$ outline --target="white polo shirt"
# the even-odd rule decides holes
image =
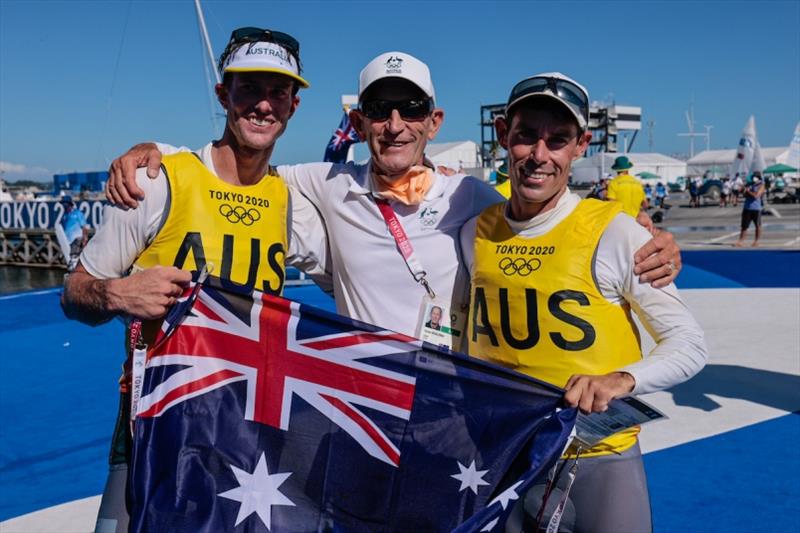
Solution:
[[[319,210],[327,229],[330,248],[329,262],[337,310],[341,314],[409,335],[415,335],[419,308],[426,291],[412,276],[375,202],[369,165],[320,163],[278,167],[279,174],[311,201]],[[467,305],[469,297],[469,277],[462,265],[459,232],[465,222],[502,198],[492,187],[474,177],[462,175],[446,176],[436,173],[432,185],[419,206],[407,206],[393,200],[390,205],[403,227],[436,295],[456,309]]]

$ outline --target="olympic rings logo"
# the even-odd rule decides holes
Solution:
[[[244,226],[250,226],[261,218],[260,212],[256,209],[247,209],[241,206],[232,207],[230,204],[221,204],[219,208],[220,214],[233,224],[241,222]]]
[[[504,257],[499,261],[498,266],[505,276],[512,276],[517,274],[524,278],[540,268],[542,262],[537,258],[531,258],[526,260],[525,258],[519,257],[513,259],[510,257]]]

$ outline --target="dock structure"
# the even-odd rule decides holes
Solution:
[[[61,268],[66,269],[66,261],[57,241],[54,229],[0,229],[0,265],[54,268]]]

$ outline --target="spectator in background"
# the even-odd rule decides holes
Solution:
[[[64,213],[61,218],[59,223],[56,227],[56,235],[67,265],[68,272],[72,272],[77,265],[78,259],[82,250],[88,241],[90,227],[84,215],[76,206],[71,196],[66,195],[62,197],[61,202],[64,208]]]
[[[655,189],[655,197],[656,207],[665,208],[665,200],[668,196],[667,191],[665,186],[662,182],[658,182]]]
[[[652,186],[648,183],[644,186],[645,198],[645,204],[646,202],[645,208],[648,209],[653,205],[656,205],[652,203],[653,199],[653,193]]]
[[[641,184],[637,179],[630,175],[628,171],[634,166],[627,156],[618,156],[611,168],[617,172],[617,176],[608,183],[607,200],[619,201],[622,205],[624,212],[634,218],[637,218],[645,202],[645,195],[644,190]]]
[[[754,172],[751,183],[744,189],[744,201],[741,219],[741,227],[740,236],[735,246],[739,247],[743,246],[743,242],[751,221],[755,224],[755,237],[752,246],[756,247],[760,238],[761,232],[761,213],[763,209],[763,203],[762,199],[765,192],[765,186],[762,181],[760,172]]]
[[[732,194],[731,181],[726,177],[722,181],[722,188],[720,198],[720,207],[726,207]]]
[[[587,196],[587,198],[593,198],[601,200],[607,200],[607,179],[603,178],[600,178],[599,181],[594,183],[590,192]]]
[[[733,206],[737,206],[740,198],[743,192],[744,186],[744,182],[742,178],[739,173],[736,173],[732,181],[731,187],[733,198]]]
[[[699,207],[698,198],[699,192],[699,188],[697,182],[695,178],[690,178],[688,186],[689,190],[690,198],[690,207]]]
[[[496,177],[495,190],[502,195],[506,199],[510,198],[511,192],[511,186],[510,182],[508,178],[508,170],[507,163],[505,162],[496,170]]]

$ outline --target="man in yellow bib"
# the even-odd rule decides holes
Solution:
[[[581,199],[566,187],[572,162],[584,154],[592,135],[587,131],[589,99],[584,87],[560,73],[544,73],[519,82],[510,93],[505,115],[495,122],[500,143],[508,152],[511,199],[488,208],[464,226],[460,239],[472,282],[468,337],[470,355],[494,361],[566,389],[565,403],[586,413],[605,411],[610,400],[631,393],[643,393],[666,388],[688,379],[704,366],[707,356],[702,331],[680,299],[673,284],[660,290],[639,282],[633,272],[632,252],[651,236],[615,202]],[[581,532],[651,531],[651,522],[646,480],[637,439],[638,428],[616,434],[591,449],[580,451],[580,465],[570,491],[566,474],[550,496],[542,524],[547,525],[552,508],[563,499],[566,505],[561,530]],[[539,512],[543,490],[539,487],[528,493],[519,508],[529,516],[518,525],[529,531]],[[658,344],[643,360],[638,332],[630,316],[633,309]],[[565,460],[574,463],[576,451],[572,449]]]
[[[509,199],[511,194],[511,190],[510,183],[508,176],[507,163],[503,163],[496,171],[497,176],[496,181],[495,190],[503,196],[504,198]]]
[[[633,167],[632,163],[627,156],[618,156],[611,168],[617,172],[617,176],[609,182],[607,190],[607,199],[620,202],[625,213],[635,218],[638,216],[644,204],[646,196],[642,184],[628,172]]]
[[[314,257],[300,255],[299,250],[325,250],[325,231],[315,209],[302,195],[294,194],[269,163],[276,141],[282,135],[299,104],[298,90],[309,86],[300,74],[299,43],[286,33],[256,28],[244,28],[234,31],[219,63],[224,82],[216,86],[217,99],[228,114],[223,137],[194,153],[181,153],[163,158],[159,175],[151,181],[142,169],[137,175],[138,184],[148,191],[138,210],[106,209],[104,223],[81,255],[79,266],[66,282],[62,301],[66,315],[94,325],[118,315],[144,320],[141,337],[149,344],[160,319],[195,273],[209,267],[224,287],[248,291],[255,289],[274,294],[282,293],[285,276],[285,262],[314,274],[316,266],[325,262]],[[110,459],[110,470],[96,525],[97,531],[128,531],[125,491],[131,443],[129,430],[130,404],[127,379],[121,379],[122,399]],[[131,341],[139,336],[134,327]]]

